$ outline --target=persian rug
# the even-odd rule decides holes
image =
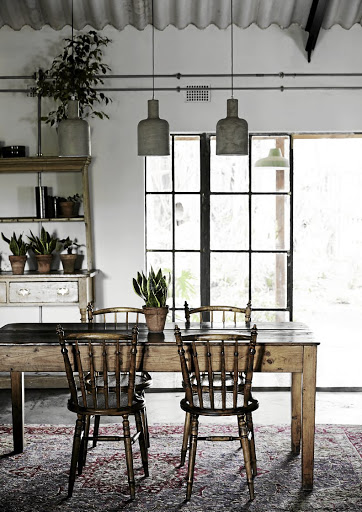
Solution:
[[[68,426],[35,425],[25,427],[26,443],[24,454],[9,455],[12,449],[12,429],[8,426],[0,426],[0,511],[5,512],[24,512],[129,511],[138,512],[161,511],[166,512],[241,511],[256,512],[289,511],[362,511],[362,427],[325,425],[316,427],[315,464],[315,480],[313,492],[301,491],[301,458],[290,453],[290,429],[285,426],[269,426],[257,427],[255,432],[258,462],[258,474],[255,480],[255,500],[249,503],[242,453],[237,442],[223,443],[199,442],[197,454],[192,500],[185,503],[185,486],[186,466],[180,468],[179,461],[183,426],[150,426],[151,444],[149,452],[150,477],[144,479],[138,443],[133,446],[136,483],[136,499],[132,502],[129,498],[123,443],[99,443],[95,449],[90,449],[83,474],[77,477],[72,498],[67,499],[68,474],[70,462],[73,428]],[[201,426],[202,432],[230,434],[236,430],[231,426]],[[120,431],[118,425],[107,425],[101,429],[103,433],[115,434]]]

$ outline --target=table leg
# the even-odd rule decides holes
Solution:
[[[305,346],[303,357],[303,381],[302,412],[302,488],[305,490],[313,490],[314,455],[315,414],[316,384],[316,372],[317,350],[317,346]]]
[[[11,387],[12,409],[13,431],[13,444],[15,453],[22,453],[24,448],[24,373],[19,371],[11,371]]]
[[[301,418],[302,396],[302,373],[292,373],[291,392],[291,449],[293,454],[298,455],[300,452],[301,428]]]

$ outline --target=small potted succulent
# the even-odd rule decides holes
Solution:
[[[166,304],[169,286],[171,277],[170,273],[167,279],[163,274],[161,268],[155,273],[152,267],[147,278],[143,273],[137,272],[137,279],[133,278],[133,287],[136,294],[142,298],[145,302],[143,309],[145,316],[147,326],[150,332],[163,332],[164,327],[169,308]]]
[[[10,262],[12,269],[13,274],[17,275],[24,274],[24,269],[27,258],[26,254],[29,248],[29,244],[25,242],[22,238],[22,233],[17,237],[14,231],[10,239],[6,237],[2,232],[2,238],[9,246],[9,248],[12,253],[9,257]]]
[[[27,236],[30,242],[30,247],[35,254],[37,260],[38,268],[39,273],[50,273],[51,265],[53,257],[53,251],[56,250],[58,242],[59,241],[57,237],[50,235],[42,226],[40,237],[36,236],[30,230],[31,236]]]
[[[76,240],[70,240],[69,236],[65,239],[59,240],[57,248],[58,251],[64,250],[68,251],[64,254],[60,254],[60,259],[62,263],[64,272],[67,273],[74,273],[75,269],[75,263],[78,255],[75,253],[73,253],[73,248],[76,249],[79,245]]]
[[[59,197],[57,202],[58,202],[60,210],[60,216],[68,218],[77,217],[79,213],[80,203],[81,205],[82,197],[77,193],[72,196],[68,196],[67,198]]]

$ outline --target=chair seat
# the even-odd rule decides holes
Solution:
[[[81,394],[78,395],[78,404],[73,403],[75,402],[71,399],[68,400],[68,409],[73,412],[103,415],[121,415],[123,412],[128,414],[132,412],[142,410],[145,406],[145,402],[141,396],[135,395],[131,405],[128,407],[128,398],[127,393],[122,393],[120,396],[120,402],[118,406],[116,393],[110,392],[108,394],[108,403],[106,408],[105,394],[98,390],[97,395],[97,405],[95,406],[92,394],[88,393],[86,396],[87,404],[81,405],[77,405],[79,404],[83,404],[83,398]]]
[[[233,392],[226,392],[225,403],[225,407],[223,407],[222,396],[221,392],[216,391],[214,394],[214,405],[212,406],[209,393],[203,393],[202,396],[203,403],[201,407],[199,398],[197,394],[193,394],[193,404],[189,403],[186,398],[181,400],[180,405],[183,410],[192,414],[209,416],[233,415],[249,413],[258,409],[259,405],[257,400],[252,399],[246,407],[244,405],[244,396],[240,393],[238,393],[237,402],[237,407],[233,406]]]
[[[143,372],[141,373],[136,373],[135,380],[135,392],[139,393],[148,388],[152,386],[152,378],[148,372]],[[95,379],[95,382],[98,392],[104,387],[104,381],[103,374],[98,374]],[[125,389],[128,387],[128,383],[129,375],[121,373],[120,378],[120,385],[121,389]],[[108,385],[109,389],[115,389],[116,385],[116,379],[114,374],[108,374]],[[90,375],[88,374],[85,379],[86,387],[89,393],[91,391],[90,382]]]
[[[213,372],[213,386],[214,390],[220,390],[222,381],[221,373],[217,372]],[[207,373],[202,373],[200,377],[200,383],[203,390],[208,391],[210,385],[209,382],[209,377]],[[226,389],[232,390],[234,386],[234,379],[232,374],[227,373],[225,377],[225,383]],[[240,392],[243,386],[244,386],[244,382],[242,376],[238,376],[238,387]],[[197,386],[196,377],[197,376],[193,375],[191,381],[191,385],[196,389]]]

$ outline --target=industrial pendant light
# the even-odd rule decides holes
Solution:
[[[238,118],[238,100],[233,98],[233,0],[230,0],[231,8],[231,94],[231,99],[227,99],[227,117],[218,121],[216,128],[216,155],[248,155],[248,125],[246,120]]]
[[[158,100],[154,99],[154,17],[153,0],[152,1],[152,75],[153,83],[152,88],[153,90],[152,99],[148,101],[148,118],[140,121],[138,125],[138,156],[161,156],[170,154],[169,141],[169,125],[167,121],[159,118],[159,104]]]
[[[281,153],[281,150],[278,148],[272,148],[274,149],[270,149],[269,154],[268,156],[260,159],[255,163],[255,167],[265,167],[282,168],[290,167],[288,159],[284,158]]]

